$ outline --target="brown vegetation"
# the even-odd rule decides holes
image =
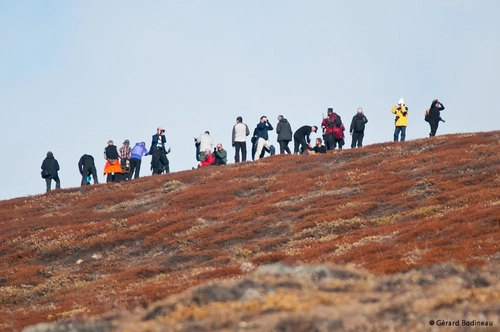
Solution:
[[[12,331],[38,323],[84,319],[141,307],[146,308],[154,302],[217,279],[241,278],[258,266],[273,263],[299,264],[312,263],[349,264],[375,275],[390,275],[448,262],[471,268],[487,265],[499,250],[500,196],[498,166],[500,159],[500,132],[488,132],[444,136],[401,143],[387,143],[322,155],[301,156],[279,155],[252,163],[234,164],[143,178],[125,183],[109,184],[52,191],[47,194],[0,201],[0,224],[2,235],[0,242],[0,331]],[[190,316],[184,313],[174,316],[162,315],[164,320],[179,322]],[[277,306],[294,299],[277,298],[269,300]],[[285,323],[276,325],[276,331],[289,331]]]

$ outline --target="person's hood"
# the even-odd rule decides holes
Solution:
[[[283,118],[278,122],[282,122],[286,123],[289,121],[285,118]]]

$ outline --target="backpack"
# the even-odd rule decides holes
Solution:
[[[426,109],[424,119],[426,122],[429,122],[430,118],[429,111],[430,113],[430,109]]]
[[[357,132],[363,132],[365,129],[365,121],[364,117],[356,116],[356,118],[354,126],[354,131]]]
[[[341,122],[340,126],[337,126],[333,127],[333,135],[335,139],[342,139],[344,136],[343,132],[345,131],[345,128],[343,124]]]
[[[341,117],[336,113],[334,113],[333,112],[331,120],[329,117],[327,121],[329,127],[331,128],[338,127],[342,124]]]

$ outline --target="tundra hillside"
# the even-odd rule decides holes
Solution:
[[[448,320],[491,321],[499,328],[500,288],[498,281],[500,201],[500,131],[442,136],[405,142],[376,144],[358,149],[311,156],[280,155],[253,162],[205,168],[139,179],[128,182],[58,190],[46,194],[0,201],[0,331],[18,331],[38,323],[94,321],[96,330],[125,330],[136,321],[138,330],[215,331],[327,331],[360,329],[387,330],[396,326],[407,330],[429,328],[428,320],[440,318],[432,315],[449,312]]]

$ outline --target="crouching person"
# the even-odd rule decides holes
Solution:
[[[213,165],[215,162],[215,158],[214,154],[211,153],[210,149],[206,149],[204,152],[204,158],[198,165],[198,167],[201,167]]]
[[[220,143],[218,143],[215,149],[213,154],[215,158],[214,165],[226,165],[227,163],[227,151],[223,149],[222,144]]]

